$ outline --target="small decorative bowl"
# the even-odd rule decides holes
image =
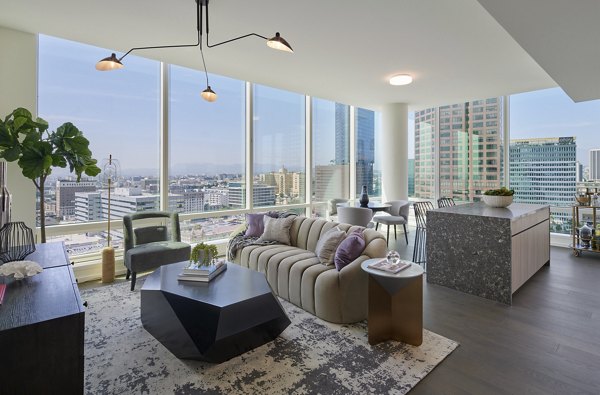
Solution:
[[[575,197],[579,205],[588,205],[590,201],[590,196],[588,195],[576,195]]]
[[[483,195],[482,198],[484,203],[489,206],[491,207],[502,208],[508,207],[513,201],[513,196],[499,196],[487,195]]]

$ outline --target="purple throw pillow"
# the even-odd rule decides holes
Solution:
[[[361,230],[356,230],[348,235],[340,244],[337,249],[335,254],[334,261],[335,266],[338,271],[341,271],[342,269],[360,256],[365,248],[366,244],[364,237]]]
[[[263,222],[264,213],[257,213],[253,214],[246,214],[246,220],[248,227],[245,233],[245,237],[259,237],[263,234],[264,230],[264,220]]]

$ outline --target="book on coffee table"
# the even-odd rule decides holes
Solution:
[[[225,264],[225,260],[221,260],[216,263],[211,265],[201,265],[197,263],[191,263],[188,267],[184,268],[182,274],[189,275],[208,275],[212,273]]]
[[[187,281],[204,282],[208,282],[223,272],[227,269],[227,264],[223,263],[209,272],[198,272],[190,274],[187,274],[184,272],[178,276],[178,280]]]
[[[368,265],[369,268],[380,270],[388,273],[395,274],[411,266],[409,262],[404,261],[400,261],[398,264],[388,263],[386,259],[381,260],[376,262]]]

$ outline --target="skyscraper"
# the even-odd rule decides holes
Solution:
[[[349,106],[338,103],[335,103],[335,164],[338,165],[349,164],[349,138],[348,134],[349,126]]]
[[[501,123],[503,108],[501,98],[489,98],[489,99],[425,109],[415,113],[415,162],[414,179],[415,197],[431,199],[435,197],[435,171],[439,170],[439,192],[441,196],[467,201],[477,200],[484,190],[500,187],[502,179],[501,169],[503,148],[502,139],[502,127]]]
[[[553,226],[560,225],[562,229],[570,224],[571,216],[570,206],[573,202],[576,191],[577,168],[576,151],[576,137],[560,137],[558,138],[547,138],[515,139],[510,141],[510,188],[515,190],[514,202],[520,202],[538,204],[549,204],[551,207]]]
[[[94,181],[85,181],[77,182],[69,180],[58,180],[56,183],[56,214],[58,218],[66,219],[75,215],[75,194],[81,192],[92,192],[97,190],[97,183]]]
[[[590,160],[589,161],[589,179],[593,181],[600,180],[600,149],[593,149],[589,151]]]
[[[372,195],[378,195],[379,193],[374,183],[374,176],[373,171],[375,155],[375,112],[357,107],[356,114],[356,195],[360,194],[362,190],[362,186],[366,184],[368,193]]]

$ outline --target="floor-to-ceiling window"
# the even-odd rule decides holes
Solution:
[[[312,203],[318,203],[325,202],[330,199],[339,198],[349,199],[350,165],[350,107],[346,105],[316,98],[312,98],[312,155],[313,159],[312,170]],[[321,205],[314,208],[314,215],[325,216],[325,206]]]
[[[253,164],[254,176],[253,207],[302,203],[306,202],[305,188],[305,97],[299,94],[255,84],[253,90],[254,160]]]
[[[380,162],[382,159],[378,151],[378,145],[380,142],[381,131],[379,119],[380,114],[373,111],[361,108],[356,108],[355,115],[355,124],[356,158],[355,162],[356,170],[356,187],[355,196],[360,197],[364,186],[366,187],[367,193],[371,196],[377,197],[381,196],[381,169]]]
[[[577,192],[600,191],[600,168],[594,166],[593,156],[594,150],[600,149],[600,139],[597,134],[600,127],[600,100],[575,103],[559,88],[555,88],[513,95],[510,98],[510,187],[515,190],[515,201],[537,204],[547,204],[551,206],[551,231],[557,233],[569,233],[571,229],[571,206],[575,201],[574,197]],[[590,213],[585,213],[578,221],[581,225],[591,219]]]
[[[127,57],[126,69],[115,72],[97,72],[93,63],[107,55],[108,50],[61,39],[39,35],[38,114],[49,122],[51,131],[67,121],[78,127],[89,141],[94,158],[98,159],[100,168],[110,154],[120,165],[120,174],[115,184],[111,198],[112,218],[119,218],[128,212],[157,209],[159,205],[158,175],[159,163],[159,62],[131,55]],[[95,179],[84,179],[76,184],[74,176],[65,169],[56,168],[48,179],[45,200],[47,225],[101,221],[107,219],[108,199],[106,187]],[[100,249],[106,244],[106,234],[101,231],[69,235],[63,238],[72,254],[84,253]],[[120,242],[119,234],[113,234],[113,242],[118,246]]]
[[[209,76],[213,87],[218,87],[218,102],[210,103],[203,100],[199,94],[203,88],[204,72],[176,66],[170,66],[169,77],[170,88],[169,93],[169,209],[183,214],[198,213],[246,208],[245,189],[241,187],[245,179],[245,82],[215,75]],[[243,215],[193,218],[183,220],[181,225],[182,239],[188,242],[225,238],[243,221]]]

